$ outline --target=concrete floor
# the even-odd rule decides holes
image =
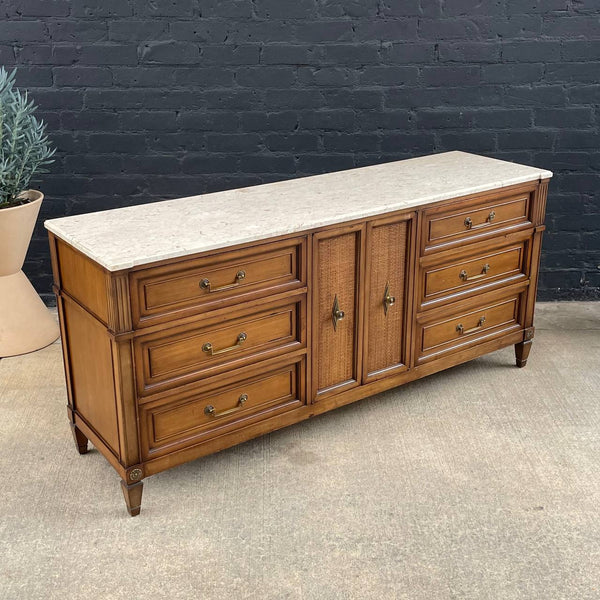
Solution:
[[[115,472],[95,449],[85,456],[76,454],[66,419],[66,400],[59,344],[30,355],[0,360],[0,598],[5,599],[267,599],[528,599],[600,599],[600,303],[539,304],[533,350],[526,369],[515,369],[512,347],[148,479],[140,518],[127,517]]]

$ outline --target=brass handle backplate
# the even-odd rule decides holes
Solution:
[[[206,342],[202,347],[202,351],[207,353],[212,356],[228,352],[239,348],[242,344],[247,338],[247,334],[244,332],[240,332],[242,333],[238,334],[236,343],[232,346],[220,349],[221,350],[214,350],[213,346],[210,342]]]
[[[389,308],[396,303],[396,298],[390,294],[389,289],[389,282],[387,282],[385,287],[383,303],[384,311],[384,315],[388,316],[387,315]]]
[[[231,289],[237,287],[246,276],[246,272],[243,270],[239,270],[236,274],[234,283],[218,287],[215,288],[211,287],[211,283],[209,279],[205,278],[200,281],[200,288],[206,290],[210,293]]]
[[[495,211],[491,211],[488,216],[486,220],[491,223],[494,219],[495,219],[496,215]]]
[[[240,410],[248,399],[247,394],[242,394],[238,399],[236,406],[230,409],[225,410],[221,412],[216,412],[215,408],[211,405],[207,405],[204,410],[205,414],[214,418],[222,417],[231,414]]]
[[[467,270],[461,270],[459,274],[459,278],[464,281],[471,281],[479,279],[486,276],[490,270],[490,266],[487,262],[482,268],[481,274],[473,275],[469,276]]]
[[[462,324],[458,324],[456,327],[456,331],[461,335],[465,335],[476,331],[480,329],[484,324],[486,320],[485,316],[481,316],[479,320],[477,325],[471,329],[465,330]]]
[[[344,311],[340,309],[337,294],[334,299],[332,310],[332,319],[334,330],[335,331],[337,330],[337,326],[338,322],[344,319],[345,315]]]

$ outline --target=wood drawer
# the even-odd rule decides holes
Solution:
[[[305,261],[306,238],[296,238],[291,240],[266,244],[250,249],[225,252],[212,256],[134,272],[131,276],[133,318],[135,325],[146,326],[169,319],[178,318],[195,313],[223,307],[262,296],[300,287],[306,284]]]
[[[482,300],[478,303],[449,314],[440,314],[436,310],[437,316],[429,317],[430,313],[424,313],[417,318],[416,353],[419,363],[425,362],[450,352],[461,350],[469,346],[494,338],[521,328],[521,293],[514,293],[509,296],[505,296],[488,301]]]
[[[449,205],[439,206],[425,211],[423,235],[423,251],[428,251],[444,249],[465,241],[475,241],[497,233],[501,230],[533,226],[528,217],[532,191],[525,191],[497,198],[477,198]]]
[[[234,382],[228,386],[215,389],[198,390],[177,396],[177,400],[165,399],[140,405],[140,420],[143,455],[144,459],[194,445],[202,441],[299,407],[305,403],[304,358],[290,364],[269,369],[252,377]]]
[[[303,297],[291,302],[273,304],[258,311],[247,313],[239,317],[201,325],[189,324],[138,337],[134,341],[138,390],[140,395],[156,392],[166,388],[183,385],[252,362],[305,346],[305,301]]]
[[[423,308],[454,300],[459,296],[463,297],[471,292],[481,291],[481,288],[489,288],[493,286],[500,286],[527,279],[527,263],[526,259],[529,237],[527,240],[499,247],[482,249],[472,253],[467,257],[457,257],[455,252],[451,258],[421,267],[420,285],[421,289],[421,307]]]

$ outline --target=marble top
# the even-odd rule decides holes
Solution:
[[[208,194],[49,220],[44,223],[46,228],[109,270],[116,271],[163,260],[304,231],[319,227],[422,205],[428,203],[551,177],[550,171],[462,152],[455,151],[349,170]]]

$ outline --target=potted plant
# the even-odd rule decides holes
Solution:
[[[43,198],[43,193],[28,188],[33,175],[44,172],[44,167],[53,161],[54,152],[45,133],[45,124],[34,116],[35,106],[28,96],[14,87],[15,71],[9,73],[0,66],[0,358],[29,352],[45,346],[57,339],[59,332],[56,322],[22,271],[23,264]]]

